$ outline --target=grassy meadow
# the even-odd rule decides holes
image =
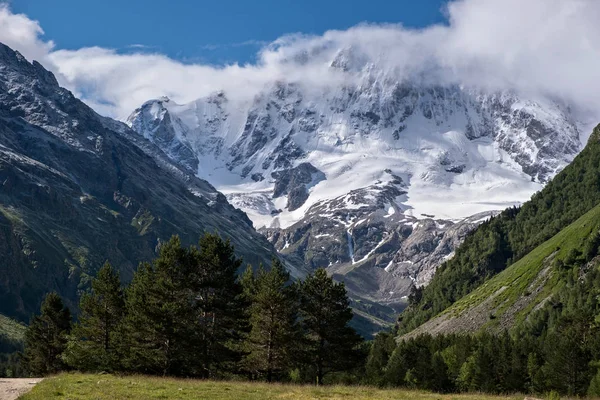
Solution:
[[[324,387],[241,382],[226,382],[191,380],[138,376],[125,376],[121,377],[107,374],[93,374],[66,373],[47,378],[36,386],[28,393],[19,398],[23,400],[48,400],[53,399],[86,400],[108,400],[129,399],[134,400],[167,399],[194,400],[199,399],[222,400],[247,400],[292,399],[308,400],[319,399],[349,399],[364,400],[368,399],[395,400],[403,399],[426,400],[466,400],[487,399],[494,400],[523,399],[523,396],[496,396],[472,394],[466,395],[449,394],[445,395],[418,391],[396,390],[384,390],[366,387],[340,386],[322,386]]]

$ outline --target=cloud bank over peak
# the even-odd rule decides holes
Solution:
[[[45,39],[41,25],[26,16],[12,13],[8,6],[0,6],[0,41],[20,51],[29,59],[36,59],[56,74],[60,82],[101,113],[122,119],[146,100],[165,95],[180,103],[188,102],[218,90],[225,90],[229,97],[242,101],[250,100],[268,83],[278,80],[298,82],[316,90],[346,83],[369,70],[372,65],[387,77],[401,81],[405,79],[425,79],[432,83],[452,83],[496,89],[508,89],[562,100],[586,112],[600,111],[600,23],[600,2],[592,0],[458,0],[449,3],[446,10],[449,24],[432,26],[421,29],[408,29],[399,25],[361,25],[342,31],[329,31],[320,36],[296,35],[284,36],[263,47],[255,64],[219,66],[183,63],[158,53],[150,53],[133,46],[126,55],[116,50],[96,47],[73,50],[57,49],[53,42]],[[342,68],[330,68],[337,60]]]

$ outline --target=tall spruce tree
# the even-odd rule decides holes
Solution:
[[[61,298],[57,293],[53,292],[46,296],[41,306],[41,314],[33,316],[25,333],[23,363],[26,370],[30,375],[41,376],[58,372],[65,369],[66,366],[62,358],[62,354],[66,347],[67,337],[71,329],[71,314],[69,309],[65,307]]]
[[[302,327],[306,338],[305,355],[308,363],[313,367],[317,384],[322,384],[325,376],[331,372],[352,370],[360,361],[361,353],[358,348],[363,339],[348,325],[353,315],[349,303],[344,283],[335,283],[322,268],[317,270],[306,278],[300,287],[300,311]]]
[[[245,274],[243,282],[245,291],[250,294],[251,303],[250,310],[250,320],[251,330],[244,344],[244,350],[248,353],[244,359],[245,368],[255,375],[266,378],[268,382],[278,379],[292,366],[296,349],[300,340],[300,333],[297,321],[297,293],[295,285],[288,285],[289,274],[279,260],[274,259],[270,270],[266,271],[261,265],[256,276],[253,280]]]
[[[120,323],[124,317],[125,306],[123,293],[118,272],[107,262],[98,272],[97,276],[92,280],[91,291],[82,295],[80,302],[80,312],[79,321],[73,328],[65,355],[65,360],[70,366],[79,370],[90,371],[111,371],[120,369],[120,358],[118,352],[119,334]]]
[[[381,332],[376,335],[371,347],[366,364],[366,376],[365,381],[370,384],[374,385],[381,386],[385,383],[385,369],[392,354],[396,347],[395,335],[391,332]]]
[[[125,345],[129,351],[124,359],[128,370],[142,373],[181,376],[193,375],[201,339],[198,333],[197,306],[197,296],[192,287],[195,274],[196,260],[189,250],[181,247],[179,237],[175,236],[161,246],[159,256],[152,264],[144,263],[139,266],[127,291],[126,302],[127,315],[124,327]]]
[[[586,332],[585,327],[589,322],[585,320],[578,320],[575,318],[564,318],[559,325],[557,330],[548,334],[544,343],[546,363],[542,368],[547,379],[546,387],[570,395],[584,395],[591,378],[589,368],[589,364],[592,359],[584,344],[586,337]]]
[[[200,238],[197,256],[198,263],[195,271],[194,290],[197,295],[198,319],[199,324],[198,331],[202,339],[201,343],[202,347],[198,356],[201,363],[201,376],[206,378],[211,377],[216,377],[225,373],[237,372],[239,362],[243,354],[241,343],[249,328],[246,309],[248,305],[242,286],[238,280],[237,273],[243,261],[235,256],[233,245],[228,240],[224,240],[217,234],[206,234]]]

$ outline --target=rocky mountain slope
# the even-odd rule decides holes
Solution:
[[[394,71],[384,70],[352,49],[342,49],[328,62],[332,84],[312,88],[299,81],[277,81],[267,85],[252,101],[243,101],[222,91],[183,105],[166,98],[150,100],[132,113],[126,124],[159,147],[175,162],[192,170],[226,194],[231,203],[243,210],[280,252],[307,270],[323,265],[361,299],[391,306],[396,312],[404,303],[411,285],[428,283],[437,266],[451,255],[469,231],[493,212],[526,200],[575,157],[583,145],[580,125],[568,106],[546,99],[534,99],[511,92],[497,92],[455,84],[439,85],[420,79],[398,79]],[[302,56],[289,62],[304,62]]]
[[[128,280],[139,261],[153,258],[160,242],[178,233],[186,243],[194,243],[202,232],[216,230],[233,241],[239,254],[249,263],[268,262],[274,251],[273,246],[253,229],[251,222],[244,213],[231,206],[215,188],[170,159],[161,148],[140,137],[123,124],[100,116],[59,86],[54,76],[38,63],[30,63],[19,54],[0,44],[0,256],[0,313],[25,320],[38,309],[42,297],[47,291],[56,290],[72,305],[77,298],[77,292],[106,260],[110,260],[121,272],[123,278]]]

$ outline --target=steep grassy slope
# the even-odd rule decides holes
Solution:
[[[404,333],[409,332],[433,317],[510,265],[524,256],[600,203],[600,126],[595,128],[585,149],[559,174],[540,192],[535,195],[519,209],[513,208],[504,211],[498,216],[483,224],[468,236],[453,258],[439,268],[430,284],[421,292],[416,294],[410,307],[402,313],[399,319],[400,332]]]
[[[22,340],[26,328],[25,325],[19,323],[3,315],[0,315],[0,336],[11,340],[20,341]]]
[[[208,399],[212,400],[243,399],[296,399],[300,400],[317,399],[355,399],[359,400],[374,399],[388,400],[395,399],[436,400],[522,399],[522,396],[496,396],[476,394],[472,395],[443,395],[420,391],[398,390],[384,390],[366,387],[344,386],[304,386],[240,382],[225,382],[183,380],[137,376],[127,377],[119,377],[107,375],[63,374],[58,376],[45,379],[29,393],[22,396],[22,400],[70,399],[74,400],[119,399],[145,400],[150,399]]]
[[[600,204],[562,230],[556,235],[539,246],[515,263],[486,282],[435,317],[408,334],[404,337],[414,337],[421,333],[437,334],[442,333],[469,333],[481,330],[496,332],[517,327],[534,311],[540,308],[544,303],[552,298],[565,283],[565,275],[561,269],[566,264],[570,264],[570,258],[588,251],[590,257],[597,253],[597,243],[594,244],[600,230]],[[591,266],[598,260],[593,260],[587,265]]]
[[[22,350],[24,335],[26,327],[23,324],[19,323],[12,319],[0,314],[0,363],[2,363],[2,355],[12,353],[16,351]]]

